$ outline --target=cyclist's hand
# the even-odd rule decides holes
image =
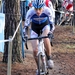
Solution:
[[[24,37],[26,35],[28,35],[28,26],[24,26],[23,29],[23,33]]]
[[[50,31],[48,34],[49,38],[53,39],[54,37],[53,33]]]
[[[26,42],[28,37],[28,36],[25,31],[25,28],[23,28],[23,34],[22,38],[24,42]]]
[[[23,37],[22,35],[22,40],[25,42],[27,42],[28,35],[24,35]]]
[[[51,32],[49,32],[48,34],[50,41],[52,47],[53,45],[52,40],[54,37],[53,33]]]

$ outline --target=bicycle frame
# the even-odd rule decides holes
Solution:
[[[72,23],[73,13],[72,12],[68,11],[67,11],[63,13],[62,14],[62,15],[60,23],[58,24],[59,26],[62,25],[69,25],[69,23],[72,27]],[[70,12],[71,14],[71,18],[70,18],[69,14],[70,16]],[[70,19],[68,22],[69,17]]]
[[[40,39],[38,44],[38,53],[37,53],[37,57],[38,57],[38,73],[39,75],[45,75],[47,73],[46,55],[45,54],[44,42],[43,39]],[[43,65],[42,68],[40,67],[40,64],[41,64],[40,61],[42,61],[42,65]],[[42,72],[40,72],[40,69],[42,69]],[[40,60],[40,59],[42,59]],[[41,58],[40,58],[41,57]]]
[[[39,39],[38,50],[37,57],[39,53],[42,52],[42,55],[45,55],[44,50],[44,44],[42,38],[40,41]]]
[[[52,39],[53,38],[53,34],[48,34],[48,36],[41,36],[34,38],[26,38],[25,36],[25,40],[23,37],[23,41],[27,42],[27,40],[37,40],[37,38],[39,42],[38,45],[38,54],[37,52],[38,61],[39,65],[38,63],[38,74],[41,75],[47,75],[48,71],[47,72],[48,69],[46,61],[46,56],[45,52],[44,43],[43,39],[46,38]],[[43,64],[42,71],[41,73],[40,71],[40,67],[41,69],[40,64],[40,59],[42,62],[42,66]]]

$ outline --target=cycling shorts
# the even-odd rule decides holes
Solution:
[[[50,30],[50,26],[47,20],[46,22],[39,24],[33,23],[32,21],[32,24],[31,29],[32,27],[31,34],[31,38],[39,36],[41,33],[42,35],[42,32],[46,29]]]

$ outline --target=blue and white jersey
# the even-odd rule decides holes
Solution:
[[[25,18],[25,26],[27,26],[30,25],[30,22],[34,22],[34,23],[39,24],[41,25],[41,23],[44,23],[48,19],[49,20],[49,24],[52,24],[54,22],[53,15],[52,15],[53,14],[50,8],[47,7],[45,6],[43,7],[43,11],[42,14],[39,16],[36,14],[35,8],[33,7],[32,8],[28,10],[27,14],[26,14],[26,18]],[[52,29],[54,29],[53,27]],[[54,25],[54,24],[53,25]],[[53,26],[54,27],[54,26]]]

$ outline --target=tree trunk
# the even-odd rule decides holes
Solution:
[[[14,33],[19,23],[20,19],[20,0],[5,0],[5,16],[6,14],[5,18],[6,16],[5,23],[5,39],[9,39],[9,36],[13,36]],[[21,42],[20,29],[19,29],[13,41],[12,54],[13,52],[12,56],[12,60],[14,60],[11,62],[17,62],[15,61],[20,62],[22,62],[22,58],[21,55],[22,57],[21,52],[22,48],[21,50],[22,46],[21,48]],[[6,62],[7,64],[8,58],[8,44],[10,43],[6,42],[5,45],[4,49],[3,62]]]

